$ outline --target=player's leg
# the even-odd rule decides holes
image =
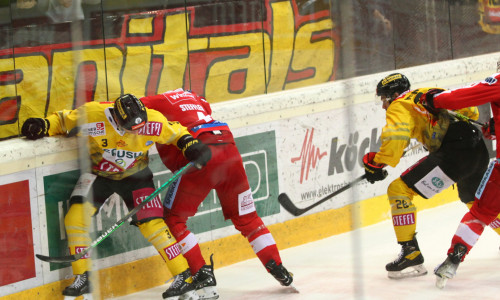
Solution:
[[[424,259],[419,247],[416,237],[416,233],[417,209],[413,203],[413,197],[417,194],[400,178],[398,178],[389,185],[387,192],[391,209],[392,221],[398,244],[401,244],[401,251],[397,259],[387,264],[386,268],[389,278],[396,279],[419,276],[427,274],[427,271],[423,265]]]
[[[195,298],[194,288],[191,284],[192,280],[186,259],[182,256],[179,245],[167,226],[163,218],[164,210],[159,194],[140,210],[137,213],[133,218],[133,224],[137,226],[144,237],[154,246],[165,262],[168,269],[174,277],[174,281],[163,295],[163,299],[177,299],[180,297],[187,299]],[[118,193],[123,199],[129,208],[135,207],[155,191],[153,180],[153,176],[148,167],[140,172],[115,184],[120,186]]]
[[[293,280],[292,274],[288,272],[282,263],[276,243],[272,235],[261,219],[257,214],[252,194],[240,154],[235,145],[229,145],[225,147],[227,161],[224,165],[224,169],[227,175],[215,188],[219,197],[225,218],[231,220],[237,230],[247,239],[255,253],[267,270],[270,273],[279,281],[281,285],[287,286],[291,284]]]
[[[69,203],[70,207],[64,218],[65,229],[68,241],[69,252],[73,255],[81,251],[89,246],[91,242],[89,234],[89,229],[91,222],[91,217],[96,213],[97,209],[91,201],[100,199],[92,199],[92,190],[101,184],[101,178],[89,173],[86,173],[81,175],[72,193]],[[72,284],[66,287],[62,292],[66,299],[73,299],[82,295],[87,298],[91,295],[92,288],[90,281],[91,261],[89,253],[80,259],[72,263],[72,269],[75,279]]]

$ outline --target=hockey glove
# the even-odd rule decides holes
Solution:
[[[376,154],[376,152],[370,152],[366,154],[365,154],[363,158],[364,168],[365,166],[365,177],[367,181],[373,184],[377,181],[380,181],[386,178],[388,175],[387,171],[383,168],[387,165],[384,164],[377,167],[373,161],[373,160]]]
[[[177,145],[182,152],[185,158],[190,161],[194,163],[195,167],[199,169],[206,165],[211,158],[211,151],[209,147],[205,144],[189,135],[184,135],[178,140]]]
[[[31,140],[35,140],[43,137],[48,136],[48,132],[50,127],[50,124],[48,120],[43,118],[28,118],[24,123],[21,130],[22,135]]]
[[[416,101],[426,108],[430,113],[436,115],[438,114],[440,109],[434,107],[434,96],[446,90],[437,88],[435,89],[431,89],[429,90],[425,93],[420,96],[418,100],[416,100]]]
[[[495,129],[495,123],[493,118],[491,118],[490,121],[485,124],[486,125],[482,127],[482,132],[485,138],[491,140],[496,140]]]

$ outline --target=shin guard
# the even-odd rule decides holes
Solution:
[[[236,229],[240,231],[243,236],[246,237],[256,255],[264,266],[272,259],[279,265],[282,263],[276,243],[272,235],[256,212],[253,212],[244,216],[239,216],[232,219],[232,221]]]
[[[175,238],[170,232],[163,219],[157,218],[143,223],[139,223],[138,226],[143,236],[155,247],[166,263],[169,270],[174,276],[179,274],[189,268],[186,259],[181,254],[179,246]]]
[[[91,221],[91,216],[95,213],[96,209],[93,205],[88,202],[76,203],[72,204],[64,219],[70,254],[74,254],[78,253],[89,246],[92,241],[89,235],[89,229]],[[90,270],[91,266],[90,253],[88,253],[80,259],[72,263],[73,274],[82,274],[85,272]]]
[[[416,193],[411,189],[399,178],[398,178],[389,185],[387,192],[391,208],[392,220],[394,229],[398,242],[404,242],[412,240],[416,231],[416,222],[417,210],[412,201]]]

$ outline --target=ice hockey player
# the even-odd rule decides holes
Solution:
[[[292,276],[283,265],[274,239],[256,211],[251,191],[240,154],[237,148],[232,134],[227,124],[213,119],[210,105],[204,98],[193,92],[178,89],[161,94],[140,98],[148,108],[158,110],[170,120],[177,121],[186,126],[192,135],[207,145],[211,149],[212,158],[202,170],[195,170],[184,175],[174,184],[170,186],[164,201],[166,222],[174,236],[179,242],[182,252],[189,264],[197,290],[204,288],[204,299],[216,299],[218,295],[215,287],[216,283],[213,271],[213,262],[211,257],[211,264],[207,265],[200,251],[200,247],[194,234],[188,230],[186,223],[188,218],[195,215],[199,206],[212,189],[216,190],[225,219],[230,219],[235,227],[249,242],[257,256],[270,274],[274,276],[283,286],[290,286],[293,280]],[[178,149],[169,145],[157,145],[158,152],[165,166],[172,171],[178,170],[186,161]],[[168,290],[164,295],[168,295]]]
[[[435,269],[437,287],[442,288],[446,285],[447,280],[454,277],[459,264],[464,261],[465,257],[476,243],[486,226],[490,225],[498,233],[500,206],[500,171],[499,152],[500,142],[495,135],[497,125],[500,121],[500,63],[497,72],[484,80],[466,87],[446,91],[430,90],[420,98],[422,104],[431,110],[438,111],[445,109],[458,109],[470,106],[475,106],[490,103],[493,116],[483,129],[484,136],[489,139],[496,140],[496,159],[491,162],[475,195],[476,199],[469,212],[464,215],[452,239],[450,248],[446,251],[448,255],[444,262]]]
[[[387,76],[378,83],[376,92],[381,98],[383,107],[386,111],[386,124],[382,130],[381,137],[382,144],[379,151],[367,153],[363,158],[366,178],[371,184],[387,177],[386,166],[396,167],[411,139],[416,139],[429,151],[429,155],[420,160],[404,172],[388,186],[387,193],[391,210],[393,225],[398,243],[401,245],[401,251],[397,259],[387,264],[388,278],[395,279],[419,276],[427,274],[423,257],[416,238],[417,209],[412,200],[417,194],[428,200],[456,182],[457,183],[459,198],[469,207],[473,204],[475,189],[478,187],[489,160],[488,151],[481,137],[481,130],[468,122],[453,118],[445,109],[436,114],[429,113],[418,101],[419,97],[431,88],[420,88],[410,91],[410,82],[402,73],[395,73]],[[458,112],[469,118],[478,119],[478,108],[473,107]]]
[[[132,209],[155,190],[152,173],[148,165],[148,150],[156,143],[173,145],[183,153],[186,162],[191,161],[200,168],[210,160],[210,149],[193,136],[178,122],[171,122],[158,112],[145,108],[142,102],[133,95],[126,94],[121,96],[114,102],[88,102],[74,110],[59,111],[46,118],[28,118],[22,126],[22,134],[28,138],[33,140],[48,136],[64,135],[76,133],[88,139],[88,147],[91,163],[91,173],[83,172],[71,195],[69,209],[64,219],[70,254],[74,254],[87,247],[91,241],[88,234],[91,217],[96,214],[103,203],[114,193],[120,195],[129,209]],[[144,206],[133,218],[133,224],[137,226],[144,237],[153,244],[165,261],[168,268],[173,275],[185,274],[184,280],[192,282],[187,262],[178,250],[178,244],[171,234],[163,219],[163,210],[160,198],[151,199],[151,205]],[[87,256],[71,264],[75,276],[75,281],[62,292],[69,299],[82,295],[89,296],[91,289],[89,278],[91,263]],[[171,299],[198,299],[196,292],[192,288],[179,295],[172,295]]]

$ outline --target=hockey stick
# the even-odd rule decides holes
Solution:
[[[365,175],[363,175],[334,192],[321,199],[315,203],[311,205],[304,208],[298,208],[291,200],[286,193],[282,193],[278,196],[278,200],[282,207],[290,213],[295,216],[299,216],[330,199],[331,198],[341,193],[350,188],[357,183],[365,179]]]
[[[43,261],[53,263],[65,263],[77,261],[87,254],[90,250],[98,245],[126,221],[135,214],[150,201],[158,195],[162,191],[171,184],[189,169],[194,164],[190,162],[185,166],[178,171],[167,181],[163,184],[157,189],[149,196],[133,209],[126,215],[119,220],[96,239],[86,248],[82,251],[73,255],[64,256],[56,257],[45,256],[40,254],[36,254],[37,258]]]
[[[448,110],[448,112],[449,114],[457,119],[470,122],[478,125],[482,127],[487,127],[487,125],[478,121],[472,119],[462,114],[455,111]]]
[[[319,200],[315,203],[311,205],[304,208],[300,208],[295,205],[291,200],[286,193],[281,193],[278,197],[278,201],[282,206],[286,210],[290,213],[295,216],[299,216],[330,199],[335,196],[345,191],[364,179],[365,179],[365,175],[363,175],[334,192]],[[418,143],[413,146],[404,152],[402,156],[403,157],[409,152],[421,146],[422,145]]]

